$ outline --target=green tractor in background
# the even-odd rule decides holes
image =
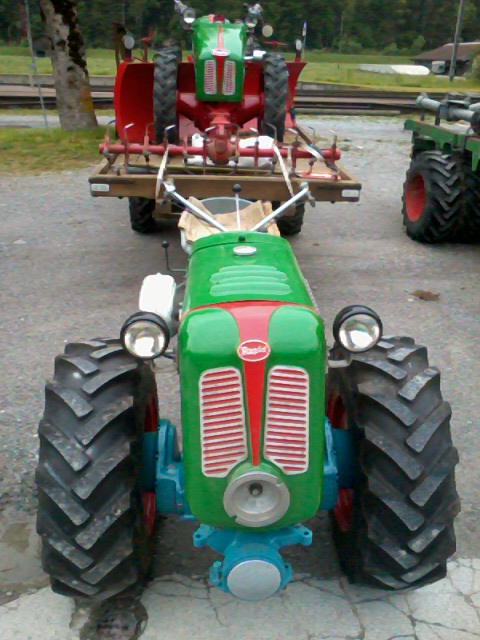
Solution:
[[[43,564],[55,592],[101,602],[126,591],[149,577],[153,525],[157,514],[198,522],[192,545],[210,547],[221,556],[210,569],[210,583],[239,598],[254,601],[272,596],[287,585],[292,572],[279,550],[288,545],[310,545],[313,533],[305,524],[322,510],[330,512],[339,562],[351,581],[393,590],[423,586],[445,576],[447,559],[455,550],[453,521],[460,508],[453,475],[458,456],[450,437],[450,406],[441,398],[439,370],[429,366],[426,348],[406,337],[384,337],[380,316],[365,306],[348,306],[339,312],[333,325],[334,346],[328,351],[322,318],[289,244],[279,236],[274,222],[309,195],[308,184],[275,211],[265,204],[244,202],[237,196],[192,203],[178,194],[172,182],[163,182],[164,194],[186,210],[182,242],[189,255],[184,289],[170,275],[152,274],[143,281],[138,311],[126,320],[118,338],[70,343],[56,359],[53,380],[47,384],[45,410],[39,429],[40,453],[37,474],[39,505],[37,528],[43,542]],[[180,379],[183,447],[180,451],[176,427],[167,419],[168,407],[159,408],[153,362],[162,356],[176,360]],[[241,230],[241,219],[260,207],[262,213],[248,231]],[[197,223],[211,228],[193,242],[188,234]]]

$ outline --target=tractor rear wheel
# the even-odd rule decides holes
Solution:
[[[277,225],[282,236],[288,236],[295,235],[301,232],[304,220],[305,208],[305,203],[299,203],[295,205],[294,213],[291,215],[286,215],[277,220]],[[280,207],[280,202],[272,202],[273,209]]]
[[[347,367],[330,368],[327,379],[327,415],[334,429],[348,430],[354,460],[358,468],[353,478],[342,479],[337,504],[331,514],[335,541],[341,566],[351,582],[361,582],[388,589],[397,590],[426,585],[445,577],[447,559],[455,552],[454,518],[459,511],[459,501],[455,486],[454,471],[459,456],[451,441],[450,426],[451,408],[443,399],[440,389],[440,371],[429,366],[426,348],[415,344],[411,338],[383,338],[375,348],[365,353],[352,355],[351,363]]]
[[[472,169],[470,156],[465,159],[463,166],[463,209],[462,228],[459,233],[458,239],[463,242],[468,243],[473,243],[480,242],[480,173]]]
[[[63,355],[56,357],[54,378],[46,387],[45,411],[39,426],[40,452],[36,476],[39,498],[37,530],[42,539],[42,554],[43,568],[50,577],[53,591],[79,599],[102,601],[141,584],[147,578],[151,557],[150,544],[155,512],[154,493],[141,491],[141,446],[143,432],[157,430],[158,406],[155,378],[151,367],[137,361],[125,352],[119,340],[101,340],[68,344]]]
[[[428,243],[438,243],[448,241],[455,241],[461,224],[463,199],[462,194],[462,169],[459,163],[453,156],[435,150],[421,152],[414,157],[407,172],[403,196],[403,220],[408,236],[417,241]]]
[[[262,133],[283,142],[285,128],[286,108],[289,89],[288,84],[288,73],[285,60],[280,54],[272,53],[266,53],[263,59],[264,87],[264,113],[262,125]]]
[[[132,230],[142,234],[147,234],[152,232],[155,228],[155,222],[153,216],[156,204],[155,200],[141,197],[129,197],[129,206],[130,222]]]
[[[176,100],[177,92],[177,82],[179,58],[179,50],[175,47],[168,47],[155,54],[153,62],[154,66],[153,100],[154,130],[155,140],[159,145],[165,137],[165,129],[173,125],[177,126]],[[170,130],[167,134],[168,142],[173,143],[178,142],[179,136],[177,128]]]

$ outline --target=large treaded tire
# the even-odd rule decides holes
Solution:
[[[480,242],[480,174],[472,169],[471,162],[471,156],[465,159],[463,166],[463,208],[462,227],[458,234],[458,240],[467,243],[475,243]]]
[[[264,114],[262,124],[262,133],[273,138],[276,136],[279,142],[283,142],[285,129],[286,107],[289,89],[288,84],[288,73],[285,60],[280,54],[272,53],[266,53],[263,59],[264,87]]]
[[[54,379],[46,385],[45,411],[39,426],[40,452],[36,475],[39,497],[37,530],[42,539],[42,558],[44,571],[50,576],[52,588],[55,592],[79,599],[102,601],[135,587],[141,586],[148,575],[151,557],[150,540],[145,527],[140,481],[141,443],[147,408],[153,404],[157,412],[157,393],[154,375],[150,366],[138,362],[125,352],[118,340],[95,340],[89,342],[67,344],[64,355],[56,357]]]
[[[443,401],[440,389],[440,371],[429,366],[426,347],[415,344],[411,338],[386,338],[375,348],[363,354],[354,354],[348,367],[330,368],[327,379],[327,412],[334,428],[347,428],[352,435],[359,469],[350,489],[342,487],[336,509],[332,512],[334,539],[342,568],[352,582],[362,582],[382,588],[397,590],[426,585],[445,577],[447,560],[455,551],[454,519],[460,508],[454,480],[454,468],[459,458],[451,440],[450,427],[451,407]],[[345,513],[345,500],[350,511]]]
[[[290,236],[295,235],[301,232],[304,220],[305,210],[305,203],[299,203],[295,205],[295,209],[293,214],[281,217],[276,223],[282,236]],[[281,204],[278,202],[272,202],[273,210]]]
[[[129,197],[129,208],[130,222],[132,230],[142,234],[148,234],[155,230],[155,223],[153,215],[155,210],[156,205],[155,200],[141,197]]]
[[[159,144],[163,141],[165,134],[165,129],[172,125],[177,125],[176,101],[177,93],[177,82],[179,58],[179,50],[175,47],[168,47],[157,52],[154,57],[153,109],[154,119],[154,129],[155,141]],[[168,132],[167,136],[170,143],[174,143],[178,142],[178,130],[175,128]]]
[[[437,243],[456,240],[463,216],[463,207],[462,186],[463,174],[461,165],[457,159],[438,150],[420,152],[412,159],[411,164],[407,172],[403,195],[403,222],[408,236],[417,241],[427,243]]]

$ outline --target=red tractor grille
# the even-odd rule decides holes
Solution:
[[[224,69],[223,88],[223,95],[233,95],[235,92],[235,63],[231,61],[226,61]]]
[[[264,446],[264,457],[277,465],[286,474],[291,475],[305,472],[308,468],[309,444],[308,440],[309,418],[309,379],[308,374],[304,369],[290,366],[275,366],[269,371],[267,397]]]
[[[202,471],[206,477],[224,477],[240,462],[247,458],[247,442],[242,380],[239,369],[231,367],[207,370],[201,375],[199,384],[200,396],[200,418],[202,461]]]
[[[204,88],[205,94],[210,95],[215,95],[217,92],[216,62],[216,61],[211,59],[206,61],[205,60],[204,71]]]

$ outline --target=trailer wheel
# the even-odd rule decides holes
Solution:
[[[177,47],[168,47],[155,54],[153,62],[154,66],[153,100],[154,130],[155,140],[159,145],[165,137],[165,129],[170,126],[177,125],[176,100],[177,92],[177,80],[179,59],[181,56]],[[177,143],[180,136],[176,128],[169,131],[167,135],[169,143]]]
[[[295,235],[301,232],[304,220],[305,208],[305,203],[296,203],[293,215],[286,215],[280,218],[276,223],[282,235],[287,236]],[[279,207],[281,202],[273,202],[272,205],[274,209]]]
[[[155,222],[153,216],[156,204],[154,200],[141,197],[129,197],[129,206],[130,222],[132,230],[142,234],[147,234],[152,232],[155,228]]]
[[[101,601],[138,586],[147,578],[152,555],[150,546],[155,510],[154,492],[141,492],[141,442],[143,432],[156,430],[158,422],[158,405],[155,379],[151,367],[137,361],[125,352],[118,340],[96,340],[90,342],[67,345],[64,354],[56,357],[54,378],[46,387],[45,411],[39,426],[40,452],[36,476],[39,498],[37,530],[42,539],[42,554],[43,568],[50,577],[52,588],[55,592],[77,598]]]
[[[462,227],[459,233],[459,240],[466,243],[475,243],[480,242],[480,174],[472,169],[471,162],[471,157],[464,159],[463,170],[463,210]]]
[[[403,220],[408,236],[415,240],[427,243],[436,243],[455,240],[457,235],[462,217],[462,171],[457,160],[449,155],[436,150],[422,152],[414,157],[407,172],[403,196]]]
[[[359,468],[353,478],[344,478],[340,487],[337,504],[331,513],[335,543],[341,566],[351,582],[362,582],[386,589],[397,590],[426,585],[445,577],[447,560],[455,550],[454,519],[460,508],[454,480],[454,468],[459,458],[451,440],[450,427],[451,410],[448,403],[443,401],[440,389],[440,371],[429,366],[426,348],[415,344],[411,338],[386,338],[368,353],[352,355],[351,364],[343,368],[330,368],[327,379],[327,415],[334,429],[344,429],[349,433],[353,458]]]
[[[281,55],[274,53],[266,53],[263,59],[264,87],[264,113],[262,125],[262,133],[273,138],[277,137],[278,141],[283,142],[285,128],[286,106],[288,95],[288,73],[285,60]]]

